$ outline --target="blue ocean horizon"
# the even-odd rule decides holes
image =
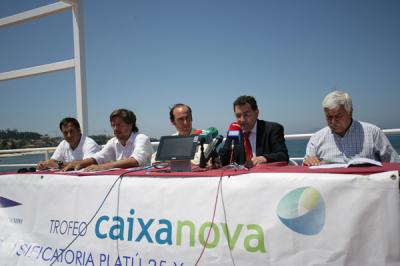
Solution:
[[[35,164],[39,161],[44,160],[44,154],[30,154],[32,155],[27,155],[7,157],[0,157],[0,164]],[[287,140],[286,143],[289,153],[290,158],[297,157],[304,157],[308,140]],[[387,136],[396,151],[400,154],[400,135],[395,135],[391,136]],[[20,167],[0,167],[0,172],[8,172],[17,171]]]

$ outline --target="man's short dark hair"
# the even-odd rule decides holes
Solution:
[[[234,101],[233,105],[233,109],[235,110],[235,106],[241,106],[247,104],[245,103],[249,103],[253,111],[259,110],[258,109],[257,102],[253,96],[249,96],[243,95],[244,96],[240,96]]]
[[[131,111],[126,109],[117,109],[113,111],[110,116],[110,124],[115,117],[120,117],[125,123],[133,125],[132,126],[132,131],[134,132],[138,132],[139,130],[137,126],[136,125],[136,118],[135,114]]]
[[[170,114],[169,112],[170,117],[170,121],[173,122],[175,118],[173,112],[176,108],[181,107],[185,107],[189,110],[188,111],[190,119],[192,119],[192,112],[191,107],[185,104],[181,103],[176,103],[178,104],[174,104],[170,109]]]
[[[67,118],[64,118],[60,121],[59,126],[59,127],[62,132],[62,127],[68,126],[66,125],[70,123],[74,126],[74,127],[80,130],[80,125],[77,119],[70,117],[65,117]]]

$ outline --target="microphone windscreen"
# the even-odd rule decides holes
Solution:
[[[241,127],[240,126],[237,122],[232,122],[234,123],[231,123],[228,129],[229,130],[237,130],[241,131]]]
[[[210,127],[204,131],[206,132],[206,133],[212,137],[210,138],[215,138],[218,134],[219,133],[217,129],[214,127]]]
[[[200,129],[197,129],[193,131],[192,135],[198,135],[202,133],[204,131]]]
[[[236,141],[235,142],[235,143],[239,143],[241,139],[242,131],[241,127],[240,126],[237,122],[234,122],[230,124],[227,135],[227,139]]]

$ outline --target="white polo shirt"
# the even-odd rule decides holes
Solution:
[[[95,159],[98,164],[103,164],[107,162],[113,161],[117,161],[125,159],[132,157],[138,161],[139,166],[143,166],[150,165],[151,157],[153,150],[149,137],[143,134],[135,133],[131,133],[131,134],[125,146],[122,145],[118,139],[114,137],[107,142],[103,149],[91,157]]]
[[[92,138],[88,137],[82,135],[79,143],[77,147],[73,150],[71,148],[69,143],[64,139],[57,147],[51,158],[58,161],[66,162],[70,162],[83,159],[90,158],[97,152],[101,150],[101,146],[99,146]]]

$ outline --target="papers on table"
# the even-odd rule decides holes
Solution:
[[[311,169],[321,169],[340,168],[356,167],[367,166],[377,166],[382,167],[382,163],[378,161],[367,158],[357,158],[353,159],[347,163],[324,164],[323,164],[316,166],[312,166],[308,167]]]

